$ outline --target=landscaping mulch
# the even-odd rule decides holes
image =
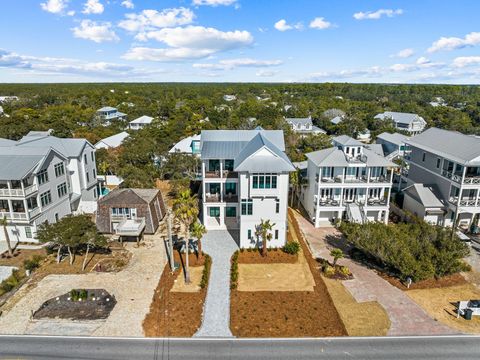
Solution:
[[[115,297],[103,289],[85,289],[87,296],[81,300],[73,298],[70,292],[55,298],[50,299],[43,303],[39,309],[33,314],[33,319],[43,319],[47,318],[51,319],[88,320],[93,320],[106,319],[115,306],[116,302]]]
[[[201,325],[203,311],[203,307],[206,295],[206,288],[196,292],[171,292],[175,280],[180,281],[185,281],[178,275],[182,272],[178,269],[171,275],[170,269],[167,264],[164,270],[154,294],[149,312],[144,320],[143,325],[145,336],[150,337],[190,337],[194,335]],[[194,267],[199,266],[203,266],[205,257],[198,261],[194,254],[190,254],[189,258],[190,266]],[[175,262],[180,264],[181,260],[178,252],[175,252]]]
[[[411,284],[409,289],[402,281],[397,278],[381,272],[376,273],[392,285],[398,288],[403,291],[425,289],[444,288],[454,286],[467,284],[469,282],[459,273],[450,275],[437,279],[434,278],[420,281]]]
[[[302,237],[295,220],[292,215],[291,223],[297,234],[305,257],[315,281],[314,292],[301,291],[297,292],[271,292],[267,291],[255,292],[241,292],[234,289],[231,294],[231,330],[234,336],[243,337],[313,337],[336,336],[347,336],[347,331],[335,307],[318,269],[318,265],[311,255]]]
[[[238,264],[261,264],[284,263],[296,263],[298,259],[298,254],[293,255],[285,253],[280,249],[274,250],[270,250],[267,252],[267,256],[262,256],[260,250],[255,249],[250,251],[244,250],[243,252],[239,250]]]

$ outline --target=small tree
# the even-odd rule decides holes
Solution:
[[[84,271],[86,267],[87,263],[88,256],[90,248],[103,247],[107,246],[107,242],[105,236],[104,236],[98,232],[96,227],[95,226],[86,231],[83,242],[86,246],[86,250],[83,263],[82,266],[82,271]]]
[[[270,222],[270,220],[264,220],[262,219],[260,224],[256,227],[256,233],[255,231],[256,236],[262,239],[262,256],[266,256],[267,254],[267,242],[271,240],[272,238],[272,234],[271,232],[275,224]]]
[[[9,256],[13,256],[13,250],[11,245],[10,238],[8,232],[7,226],[8,224],[6,216],[4,216],[0,221],[1,224],[3,229],[5,239],[7,244],[8,252]]]
[[[191,226],[191,235],[197,239],[198,253],[198,258],[202,259],[203,253],[202,255],[202,250],[201,239],[207,231],[204,225],[197,221],[198,222],[194,222]]]
[[[298,190],[299,182],[299,171],[297,170],[290,173],[291,194],[290,205],[292,208],[294,201],[294,197],[296,194]]]
[[[189,189],[180,192],[177,197],[173,202],[173,210],[176,217],[183,225],[185,230],[185,245],[186,249],[185,272],[185,283],[190,283],[189,264],[188,256],[189,254],[189,249],[190,227],[193,222],[197,219],[199,211],[198,207],[198,203],[196,197],[191,195],[191,193]]]
[[[344,254],[342,250],[338,248],[333,248],[330,252],[330,256],[334,257],[333,258],[333,266],[336,266],[338,260],[344,257]]]

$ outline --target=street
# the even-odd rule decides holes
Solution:
[[[0,336],[0,359],[116,359],[170,359],[174,360],[191,359],[355,359],[480,359],[480,336],[400,337],[356,338],[284,339],[211,339],[207,338],[183,339],[121,338],[19,336]]]

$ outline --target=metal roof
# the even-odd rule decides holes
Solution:
[[[425,120],[417,114],[411,113],[396,112],[386,111],[386,112],[375,115],[375,119],[382,119],[380,120],[390,119],[397,123],[407,124],[411,124],[411,123],[416,121],[420,121],[425,123]]]
[[[349,136],[345,135],[339,135],[341,136],[334,137],[332,140],[334,143],[345,146],[361,146],[365,145],[361,142]]]
[[[127,132],[123,131],[124,132],[119,133],[103,139],[99,141],[95,144],[95,148],[99,143],[103,143],[112,148],[115,148],[121,145],[124,140],[130,136]]]
[[[325,149],[309,153],[306,154],[307,158],[314,162],[314,164],[320,167],[345,167],[354,164],[347,160],[347,158],[344,152],[336,147]],[[370,167],[374,166],[377,167],[398,167],[398,165],[390,161],[384,157],[376,153],[374,150],[364,147],[363,150],[363,157],[357,162],[355,164],[363,163]]]
[[[337,125],[343,121],[343,118],[341,116],[337,116],[330,120],[330,121],[332,124]]]
[[[377,139],[381,139],[385,141],[396,145],[399,146],[403,144],[408,140],[411,139],[405,135],[398,133],[393,133],[383,132],[377,136]]]
[[[151,124],[154,118],[149,116],[144,115],[136,119],[131,121],[130,124]]]
[[[292,125],[298,126],[299,125],[312,125],[312,120],[309,116],[308,118],[285,118],[286,122]]]
[[[108,106],[104,106],[106,107],[103,107],[97,110],[97,112],[102,112],[113,111],[117,111],[117,108]]]
[[[54,148],[58,152],[70,158],[75,156],[75,158],[80,156],[85,146],[88,144],[93,147],[86,139],[74,138],[58,138],[54,136],[48,135],[41,135],[38,133],[30,133],[25,136],[17,143],[17,147],[32,147],[44,146]]]
[[[282,151],[286,150],[285,149],[283,130],[203,130],[201,133],[201,141],[200,148],[203,153],[203,147],[204,143],[209,142],[249,142],[259,131],[263,133],[267,139],[280,149]]]
[[[404,192],[415,200],[420,203],[425,207],[432,208],[441,208],[445,207],[445,203],[441,198],[440,193],[436,185],[427,185],[419,183],[416,183],[404,189]]]
[[[480,165],[480,139],[476,137],[463,134],[458,132],[445,130],[436,128],[431,128],[405,142],[410,145],[435,154],[462,164]]]
[[[193,135],[195,136],[190,136],[181,140],[172,147],[169,151],[169,153],[173,153],[178,152],[183,153],[187,153],[191,154],[192,152],[192,142],[195,141],[200,141],[200,135]]]

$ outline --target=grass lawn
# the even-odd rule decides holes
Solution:
[[[410,290],[404,292],[424,309],[429,315],[438,321],[462,332],[473,334],[480,334],[480,317],[474,316],[472,320],[466,320],[461,317],[457,319],[456,308],[455,304],[459,301],[464,300],[480,299],[480,290],[472,284],[465,284],[450,287]]]

